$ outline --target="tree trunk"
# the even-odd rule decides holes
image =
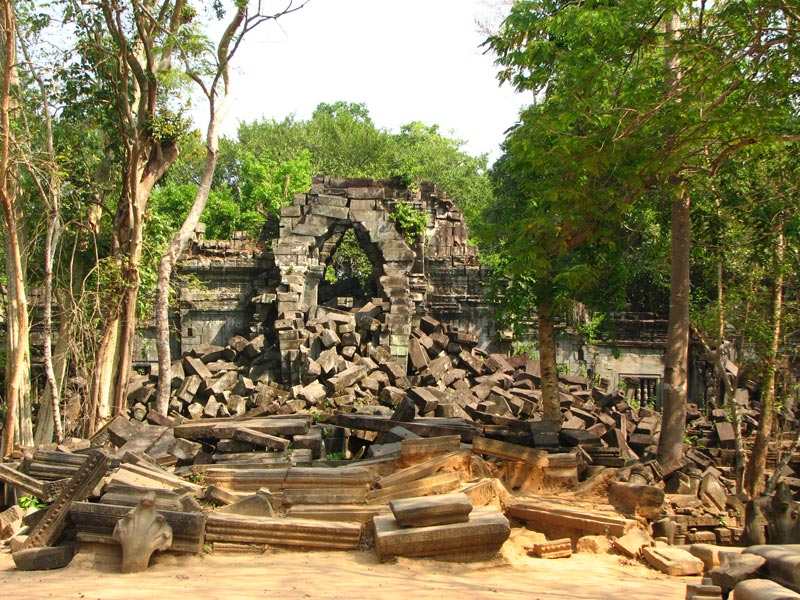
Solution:
[[[764,478],[768,446],[774,418],[775,387],[781,326],[782,322],[783,294],[785,242],[783,230],[777,234],[773,257],[774,273],[770,324],[771,328],[771,336],[770,345],[765,354],[763,375],[764,381],[762,389],[760,419],[751,454],[745,473],[745,487],[751,497],[757,497],[764,491],[765,485]]]
[[[61,392],[63,388],[63,383],[67,365],[67,354],[70,334],[68,317],[63,312],[59,321],[59,329],[52,358],[53,381],[57,388],[55,395],[51,390],[52,385],[49,376],[42,395],[45,400],[49,398],[51,402],[43,401],[41,405],[34,434],[34,445],[40,445],[47,444],[53,441],[57,427],[61,428],[63,433],[63,427],[61,413],[55,414],[55,407],[60,405]]]
[[[155,313],[157,332],[157,346],[159,369],[156,403],[156,410],[163,415],[167,415],[171,388],[171,375],[170,371],[171,361],[169,321],[169,293],[172,270],[188,244],[198,224],[209,195],[218,156],[218,127],[221,119],[212,108],[210,121],[207,134],[207,150],[204,168],[193,204],[182,225],[171,241],[159,264],[155,306]]]
[[[542,391],[543,420],[556,422],[560,425],[562,419],[558,387],[558,376],[556,360],[556,343],[554,331],[554,320],[552,299],[540,300],[537,306],[540,371]]]
[[[669,463],[681,457],[683,451],[687,406],[689,325],[690,270],[691,223],[690,214],[690,199],[684,182],[680,182],[678,195],[672,204],[671,219],[671,250],[670,301],[664,372],[664,394],[663,419],[658,449],[658,458],[663,463]]]
[[[23,264],[15,212],[16,204],[16,171],[11,160],[12,135],[10,115],[13,105],[12,88],[16,83],[16,20],[13,6],[10,0],[1,0],[0,5],[0,34],[2,65],[0,95],[0,202],[6,234],[9,270],[7,274],[9,291],[8,374],[6,393],[6,404],[7,412],[0,445],[0,456],[5,457],[11,453],[15,441],[20,439],[25,443],[32,442],[29,419],[25,418],[24,392],[26,388],[25,373],[26,360],[28,356],[29,328]]]
[[[124,191],[114,221],[113,252],[118,257],[122,278],[125,285],[117,305],[109,315],[97,352],[91,390],[90,432],[95,431],[102,421],[126,410],[127,387],[132,365],[136,320],[136,308],[140,283],[139,270],[141,258],[146,204],[153,187],[178,157],[177,145],[172,144],[161,148],[156,142],[146,141],[133,147],[125,181]]]

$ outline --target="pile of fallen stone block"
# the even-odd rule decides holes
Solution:
[[[517,526],[542,533],[528,553],[543,559],[569,557],[574,551],[613,551],[673,576],[707,573],[708,581],[688,586],[687,598],[716,598],[735,588],[736,598],[771,597],[738,590],[739,580],[766,575],[784,585],[796,586],[788,566],[795,558],[798,547],[755,545],[742,553],[732,546],[742,529],[735,501],[711,466],[692,489],[667,490],[671,476],[700,469],[691,452],[677,465],[663,466],[648,458],[619,468],[606,466],[578,482],[578,472],[587,468],[582,444],[553,451],[522,444],[520,436],[497,436],[497,429],[465,419],[416,416],[413,400],[405,399],[390,416],[346,414],[329,418],[361,419],[348,425],[319,422],[310,414],[282,414],[220,419],[201,419],[158,425],[118,416],[90,440],[71,439],[57,447],[35,448],[14,463],[0,465],[0,479],[8,490],[39,499],[48,506],[35,511],[12,506],[0,514],[0,529],[20,569],[54,568],[68,563],[76,546],[102,544],[119,549],[121,570],[141,570],[154,552],[260,552],[272,547],[319,549],[373,549],[381,562],[397,556],[429,556],[470,561],[495,555]],[[757,505],[775,525],[763,528],[768,541],[793,541],[795,512],[784,484],[775,498]],[[335,430],[343,444],[351,435],[362,441],[370,432],[385,438],[372,456],[342,460],[325,457],[325,441]],[[746,582],[741,590],[756,586],[761,594],[771,582]],[[556,494],[568,478],[572,491]],[[767,569],[768,555],[780,561]],[[395,418],[405,410],[409,417],[405,422]],[[593,499],[590,507],[580,500],[585,496]],[[148,537],[138,531],[158,532]]]

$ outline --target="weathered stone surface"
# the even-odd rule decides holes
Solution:
[[[217,509],[215,513],[234,514],[249,516],[257,516],[274,517],[273,502],[277,502],[267,488],[261,488],[254,494],[226,505]]]
[[[341,372],[327,380],[326,385],[330,393],[338,393],[353,385],[367,375],[366,370],[363,366],[353,366]]]
[[[700,574],[703,570],[703,562],[685,550],[674,547],[644,547],[643,554],[645,559],[649,565],[665,574],[672,576],[686,576]]]
[[[190,374],[195,374],[202,380],[207,380],[212,378],[212,373],[202,361],[201,359],[193,356],[184,356],[183,361],[184,371]]]
[[[719,567],[721,563],[720,554],[725,553],[726,555],[739,554],[743,552],[744,548],[736,548],[700,543],[695,543],[688,549],[692,554],[704,562],[704,570],[709,571],[714,568]]]
[[[457,556],[466,560],[476,560],[498,551],[510,534],[510,527],[507,519],[496,508],[484,507],[473,510],[469,522],[416,528],[400,528],[393,516],[377,516],[373,519],[375,530],[375,552],[382,563],[395,556],[425,556],[436,557]]]
[[[754,579],[739,582],[733,591],[732,600],[800,600],[800,594],[788,589],[773,581],[762,579]]]
[[[77,530],[77,538],[79,542],[111,544],[118,544],[113,538],[113,532],[119,520],[124,518],[130,511],[129,507],[98,503],[82,502],[74,502],[70,509],[70,517]],[[191,512],[158,510],[172,529],[173,540],[169,551],[196,554],[202,552],[206,515],[201,512]]]
[[[548,454],[544,451],[508,443],[483,437],[478,437],[473,440],[473,451],[477,453],[509,460],[524,462],[533,466],[541,467],[545,467],[549,466]]]
[[[623,482],[613,482],[609,487],[609,501],[618,510],[624,514],[652,519],[656,518],[662,514],[665,496],[663,489],[654,486]]]
[[[595,535],[591,535],[589,536],[583,536],[578,539],[576,543],[576,550],[578,553],[597,554],[606,554],[610,552],[612,548],[612,540],[605,536]]]
[[[766,558],[753,554],[734,553],[722,552],[720,555],[720,565],[712,569],[708,573],[714,584],[722,588],[724,595],[726,595],[732,591],[740,581],[757,578],[759,577],[759,571],[766,562]]]
[[[353,550],[357,548],[362,532],[362,524],[355,522],[346,522],[328,521],[300,518],[261,517],[214,513],[209,516],[206,528],[206,539],[207,543],[231,542],[307,548]]]
[[[764,558],[766,562],[765,568],[769,578],[793,589],[800,589],[800,544],[786,544],[784,545],[757,545],[746,548],[742,555],[752,554]]]
[[[641,555],[644,548],[652,545],[653,541],[647,532],[640,529],[632,529],[628,533],[613,540],[613,546],[617,551],[630,558],[635,558]]]
[[[399,526],[404,527],[422,527],[434,525],[442,525],[452,523],[467,522],[473,507],[471,501],[465,494],[459,492],[429,497],[423,497],[393,500],[388,504]]]
[[[454,452],[460,449],[461,445],[461,441],[460,436],[456,435],[448,436],[421,438],[417,437],[409,439],[405,439],[401,441],[401,461],[404,467],[415,464],[428,460],[440,455]]]
[[[109,458],[103,451],[95,450],[89,454],[84,463],[72,478],[65,488],[50,506],[42,519],[31,531],[24,545],[25,548],[32,548],[44,546],[50,546],[57,542],[63,532],[69,512],[71,503],[88,497],[105,474],[108,466]]]
[[[117,522],[112,536],[122,547],[122,553],[121,572],[126,573],[131,573],[143,571],[147,568],[151,555],[156,551],[164,551],[172,545],[172,529],[166,522],[164,516],[158,513],[155,508],[155,494],[151,491],[141,499],[138,506]]]
[[[1,513],[0,514],[0,540],[6,539],[12,536],[21,525],[24,513],[23,509],[17,505],[13,505]]]
[[[276,450],[283,451],[287,449],[289,445],[289,440],[281,437],[275,436],[245,427],[240,427],[235,430],[232,439],[249,443],[259,447],[264,447]]]
[[[12,555],[16,568],[22,571],[28,571],[58,569],[65,567],[70,563],[74,555],[74,544],[65,544],[60,546],[48,546],[24,549],[13,552]]]
[[[539,558],[545,558],[550,559],[571,557],[572,553],[572,545],[570,537],[561,539],[543,542],[534,545],[530,553]]]
[[[617,537],[622,536],[638,525],[634,520],[608,516],[603,514],[571,508],[542,500],[524,499],[518,499],[509,503],[505,512],[510,516],[525,521],[529,527],[539,531],[545,531],[550,527],[568,530],[580,535],[593,534],[611,535]]]

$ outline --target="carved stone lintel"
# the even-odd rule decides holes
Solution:
[[[70,505],[74,501],[80,501],[89,496],[94,488],[107,471],[109,458],[102,450],[95,450],[90,453],[80,468],[68,481],[54,502],[50,506],[42,519],[32,530],[23,548],[31,548],[54,545],[63,532]]]
[[[125,516],[117,522],[113,534],[113,539],[122,545],[122,558],[121,571],[126,574],[145,570],[154,551],[164,551],[172,546],[172,529],[163,516],[155,510],[155,493],[149,491],[140,501],[138,505]]]

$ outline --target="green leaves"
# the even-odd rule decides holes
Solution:
[[[400,231],[404,236],[409,246],[413,246],[417,239],[424,234],[427,226],[427,217],[424,211],[417,209],[407,202],[400,201],[394,204],[390,217]]]
[[[255,211],[267,215],[277,215],[281,206],[291,203],[294,194],[304,192],[310,187],[312,170],[310,151],[302,150],[295,158],[278,163],[266,157],[257,157],[245,150],[240,154],[242,186],[241,204],[243,211]]]

